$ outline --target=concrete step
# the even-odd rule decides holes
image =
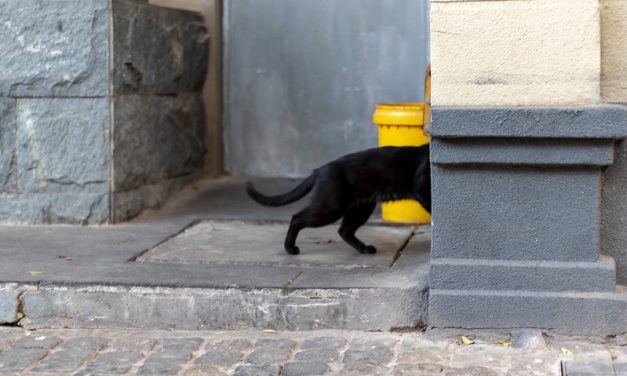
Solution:
[[[430,287],[436,289],[455,290],[459,289],[490,290],[519,290],[564,292],[568,291],[581,292],[612,292],[615,288],[615,263],[611,257],[601,256],[598,262],[528,261],[496,260],[475,260],[440,258],[431,260],[431,270]]]
[[[282,249],[290,215],[299,209],[293,205],[277,209],[260,207],[244,196],[243,179],[230,178],[199,183],[184,192],[160,212],[146,215],[128,224],[99,227],[77,227],[57,226],[23,227],[0,226],[0,322],[31,328],[138,328],[200,330],[261,329],[294,330],[328,329],[388,330],[397,327],[413,327],[426,324],[430,240],[428,229],[411,226],[390,226],[372,222],[361,228],[357,235],[378,248],[376,255],[360,255],[342,241],[335,225],[303,231],[299,237],[300,255],[290,256]],[[287,191],[297,183],[288,180],[267,179],[258,181],[260,187],[269,193]]]
[[[484,328],[507,329],[533,327],[550,330],[564,334],[587,335],[610,335],[627,332],[627,292],[624,286],[618,286],[615,292],[539,292],[504,290],[455,290],[431,289],[429,293],[429,324],[437,328],[456,328],[479,329]]]

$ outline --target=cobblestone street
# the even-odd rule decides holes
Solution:
[[[49,330],[27,331],[17,328],[5,327],[0,330],[0,375],[35,375],[44,376],[79,375],[349,375],[561,375],[563,367],[571,375],[627,375],[627,343],[624,337],[595,343],[587,340],[570,338],[550,338],[545,341],[540,337],[520,335],[511,345],[507,339],[499,344],[497,339],[474,339],[475,344],[464,344],[456,337],[442,338],[415,332],[401,333],[382,333],[339,331],[283,332],[264,331],[204,332],[118,330]]]

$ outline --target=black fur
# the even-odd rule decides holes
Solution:
[[[420,202],[427,211],[431,212],[431,202],[429,145],[417,147],[384,147],[371,149],[347,155],[320,167],[290,192],[275,196],[266,196],[258,192],[250,181],[246,183],[247,194],[255,201],[266,206],[281,206],[297,201],[313,190],[310,205],[293,216],[289,228],[285,241],[285,250],[290,254],[299,254],[299,249],[295,243],[299,231],[307,227],[321,227],[332,223],[343,217],[339,232],[342,238],[360,253],[375,253],[376,249],[370,245],[366,245],[355,237],[355,233],[369,218],[378,202],[406,199],[414,199]]]

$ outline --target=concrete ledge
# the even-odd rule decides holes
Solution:
[[[437,289],[515,290],[550,291],[613,292],[615,288],[615,268],[614,261],[608,257],[603,257],[597,262],[569,262],[535,261],[482,260],[446,259],[432,259],[430,267],[430,288]]]
[[[627,110],[624,106],[612,105],[598,105],[596,106],[549,107],[433,107],[431,111],[431,124],[428,130],[432,137],[440,138],[451,137],[498,137],[531,138],[582,138],[615,139],[627,137]]]
[[[602,167],[612,164],[614,153],[612,140],[598,139],[575,140],[571,139],[534,139],[486,138],[448,139],[432,139],[431,163],[442,165],[469,165],[473,164],[486,165],[552,166],[587,166]]]
[[[456,328],[479,329],[485,328],[496,329],[531,328],[549,329],[557,333],[579,335],[615,335],[627,332],[627,293],[581,293],[510,291],[449,290],[431,289],[429,299],[429,325],[438,328]]]
[[[19,324],[29,329],[46,328],[122,328],[197,330],[263,329],[270,328],[281,330],[339,329],[360,330],[389,330],[396,327],[413,327],[426,322],[425,309],[427,296],[425,288],[390,289],[293,289],[256,289],[252,290],[232,289],[159,288],[91,286],[81,288],[45,286],[33,291],[25,291],[22,296],[24,317]]]

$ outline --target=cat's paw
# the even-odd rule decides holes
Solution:
[[[298,255],[300,253],[300,249],[296,246],[294,247],[288,249],[288,248],[285,249],[288,254],[293,255]]]
[[[363,253],[370,254],[374,254],[378,251],[377,250],[374,246],[371,245],[369,245],[364,248]]]

